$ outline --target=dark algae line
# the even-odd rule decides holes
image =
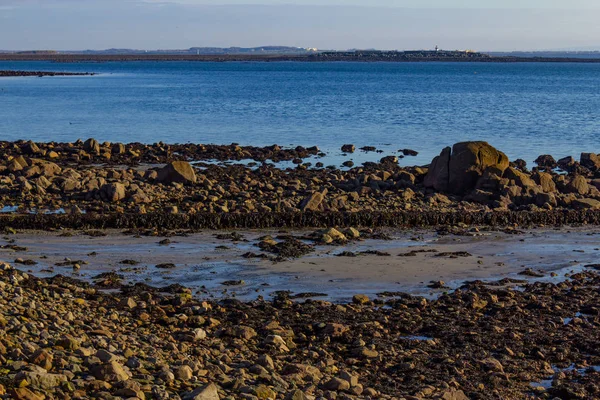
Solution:
[[[509,211],[471,212],[467,211],[445,212],[430,211],[426,212],[399,211],[395,212],[309,212],[230,214],[207,213],[185,214],[155,213],[143,214],[126,213],[94,214],[13,214],[0,216],[0,230],[5,228],[38,230],[57,229],[131,229],[135,228],[188,229],[194,230],[209,229],[236,229],[299,228],[340,227],[370,227],[419,228],[465,224],[471,226],[524,226],[541,225],[550,226],[573,225],[600,225],[600,210],[555,210],[538,212],[524,211]]]

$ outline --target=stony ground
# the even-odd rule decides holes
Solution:
[[[248,304],[233,300],[214,303],[192,298],[188,289],[174,285],[162,293],[143,285],[120,287],[119,292],[107,293],[80,282],[59,276],[42,281],[4,264],[0,266],[0,398],[9,399],[375,399],[594,399],[600,397],[600,362],[600,277],[591,265],[588,272],[569,277],[563,284],[529,284],[522,290],[511,289],[508,280],[485,286],[476,282],[431,301],[406,295],[371,300],[358,294],[351,304],[333,304],[322,301],[291,302],[284,293],[272,301],[257,300]],[[550,379],[548,389],[539,382]]]

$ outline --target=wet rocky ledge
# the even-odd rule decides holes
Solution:
[[[177,284],[160,290],[143,284],[115,286],[112,292],[62,275],[40,280],[7,264],[0,264],[0,397],[4,399],[320,399],[592,399],[600,397],[600,277],[592,264],[587,271],[569,276],[561,283],[531,283],[516,291],[507,279],[496,282],[471,282],[434,300],[398,293],[372,299],[358,293],[349,304],[337,304],[314,300],[293,301],[284,292],[269,301],[260,298],[249,303],[228,299],[217,302],[193,298],[190,290]]]
[[[110,227],[174,225],[201,228],[242,228],[340,226],[428,226],[453,223],[480,224],[597,224],[600,207],[600,157],[593,153],[583,153],[578,158],[568,157],[556,161],[551,155],[541,155],[531,169],[521,160],[510,161],[505,154],[484,142],[465,142],[446,148],[429,165],[399,166],[399,158],[417,154],[414,150],[404,148],[394,155],[383,155],[379,162],[366,162],[358,167],[344,161],[345,166],[326,166],[318,159],[327,155],[316,146],[286,148],[276,145],[263,147],[232,145],[111,143],[90,139],[71,143],[35,143],[31,141],[0,142],[0,210],[12,212],[0,219],[1,225],[15,224],[20,227],[64,226],[76,228],[85,225]],[[345,155],[357,151],[353,144],[341,147]],[[214,161],[243,161],[245,164],[219,165]],[[275,163],[289,161],[294,167],[280,168]],[[362,151],[377,151],[374,147],[366,146]]]
[[[0,70],[0,77],[43,77],[66,76],[90,76],[97,75],[94,73],[86,73],[64,72],[42,71],[29,71],[7,70]]]

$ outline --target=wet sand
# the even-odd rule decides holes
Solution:
[[[260,295],[267,297],[277,291],[286,290],[296,294],[309,292],[322,294],[331,300],[344,301],[359,293],[374,295],[383,292],[406,292],[419,295],[432,296],[457,287],[470,280],[500,279],[505,277],[533,280],[561,280],[567,272],[582,270],[583,265],[597,262],[600,246],[599,229],[535,230],[519,235],[496,232],[479,234],[473,237],[449,235],[442,236],[430,231],[388,231],[393,240],[361,240],[341,246],[318,245],[315,252],[301,258],[275,263],[270,261],[242,258],[243,253],[260,251],[256,245],[259,237],[268,234],[277,235],[274,231],[254,231],[240,232],[248,241],[236,242],[217,239],[214,231],[171,237],[168,245],[158,244],[165,237],[137,237],[117,231],[107,231],[107,236],[95,237],[75,232],[70,238],[47,232],[22,233],[5,237],[14,240],[15,245],[26,247],[28,251],[0,250],[0,260],[11,262],[18,258],[36,261],[37,265],[15,265],[20,269],[44,277],[60,274],[88,280],[103,272],[116,272],[124,276],[124,282],[143,282],[160,287],[176,283],[192,288],[201,296],[227,297],[234,296],[241,299],[253,299]],[[355,257],[339,257],[335,255],[344,252],[380,251],[391,255],[359,255]],[[517,274],[527,268],[544,271],[545,278],[534,278]],[[71,266],[55,266],[66,259],[81,261],[81,269],[75,272]],[[432,289],[428,287],[431,281],[444,281],[446,288]],[[468,252],[470,256],[453,258],[439,253]],[[407,257],[398,256],[414,250],[436,250]],[[156,264],[174,263],[175,269],[158,269]],[[226,286],[221,283],[232,280],[243,280],[242,285]],[[124,260],[137,261],[137,265],[122,264]],[[308,232],[298,231],[291,233],[301,235]],[[556,277],[550,275],[550,271],[557,271]]]

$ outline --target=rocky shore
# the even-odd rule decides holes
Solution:
[[[85,73],[63,72],[41,71],[27,71],[5,70],[0,70],[0,77],[41,77],[64,76],[92,76],[96,73]]]
[[[337,304],[280,291],[267,301],[257,294],[254,301],[242,302],[232,296],[219,301],[195,297],[203,290],[174,284],[159,289],[143,283],[125,283],[118,271],[136,267],[136,253],[119,262],[119,267],[84,281],[77,280],[80,263],[53,245],[54,267],[73,269],[74,275],[36,278],[27,270],[48,257],[24,258],[28,251],[9,235],[17,229],[61,230],[58,240],[73,234],[62,228],[85,229],[84,236],[103,236],[105,228],[121,228],[134,237],[165,235],[165,240],[152,239],[151,246],[169,246],[177,238],[202,229],[323,227],[329,229],[292,234],[288,231],[258,237],[241,257],[274,262],[313,254],[317,246],[342,246],[361,240],[390,239],[377,226],[436,227],[438,236],[470,237],[493,227],[512,227],[504,230],[507,235],[522,234],[515,226],[577,224],[600,224],[600,160],[593,152],[555,161],[550,155],[540,156],[531,170],[522,159],[511,162],[505,154],[484,142],[459,143],[443,150],[428,166],[401,167],[397,155],[381,155],[381,162],[328,167],[316,161],[322,153],[318,148],[245,147],[237,145],[101,143],[93,139],[71,143],[0,142],[0,204],[4,206],[0,227],[6,234],[3,254],[14,259],[14,266],[0,262],[0,399],[185,399],[204,400],[229,399],[444,399],[594,399],[600,397],[600,277],[596,263],[561,276],[552,271],[553,282],[530,282],[527,277],[543,277],[547,272],[523,268],[522,279],[506,278],[495,282],[471,281],[452,291],[440,280],[428,284],[438,297],[425,298],[397,292],[364,295],[356,294],[350,303]],[[336,251],[336,261],[349,256],[375,269],[371,257],[392,259],[414,257],[419,264],[461,257],[472,259],[476,269],[494,261],[472,256],[468,251],[443,250],[421,257],[427,248],[395,254],[375,250]],[[245,241],[243,234],[219,232],[217,249],[232,251],[225,243]],[[158,271],[172,271],[177,261],[171,259],[152,266]],[[220,284],[226,288],[244,285],[234,274]],[[246,160],[245,165],[217,165],[213,161]],[[296,167],[284,169],[270,163],[281,161],[292,162]],[[342,148],[347,155],[357,150],[350,143]],[[404,148],[401,155],[408,157],[415,152]]]
[[[104,227],[157,226],[207,228],[240,228],[347,226],[427,226],[456,223],[501,225],[528,224],[598,223],[600,215],[600,157],[593,153],[584,153],[577,159],[569,157],[556,161],[549,155],[540,156],[531,170],[523,160],[509,161],[505,154],[484,142],[459,143],[445,149],[427,166],[401,167],[398,159],[415,153],[407,148],[398,155],[383,156],[379,163],[367,162],[360,166],[326,166],[316,160],[325,155],[316,147],[282,148],[276,145],[265,147],[246,147],[235,145],[103,143],[90,139],[71,143],[0,142],[0,206],[9,206],[2,211],[18,211],[0,217],[0,226],[14,224],[23,228],[62,226],[78,228],[86,225]],[[215,161],[246,160],[246,165],[216,165]],[[272,163],[290,160],[296,167],[283,169]],[[354,145],[344,145],[346,154],[356,151]],[[307,157],[318,157],[307,163]]]
[[[526,285],[523,290],[513,290],[509,279],[489,284],[474,281],[433,301],[398,293],[387,301],[384,293],[374,300],[357,294],[349,305],[310,300],[293,302],[283,292],[272,301],[258,300],[248,303],[228,299],[218,303],[194,299],[187,287],[173,286],[160,291],[145,285],[117,286],[118,291],[106,292],[99,288],[63,276],[40,280],[5,264],[0,264],[0,398],[7,399],[262,399],[437,399],[454,400],[477,399],[594,399],[600,397],[600,342],[599,327],[600,277],[590,264],[588,271],[570,276],[562,284],[540,283]]]

